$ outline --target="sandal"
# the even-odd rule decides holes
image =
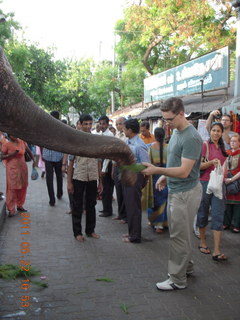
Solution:
[[[22,212],[27,212],[29,210],[27,210],[22,207],[17,207],[17,211]]]
[[[204,254],[210,254],[211,252],[209,248],[207,247],[198,246],[199,251]]]
[[[219,255],[212,256],[212,258],[213,260],[219,262],[228,260],[227,259],[227,257],[223,254],[217,254]]]

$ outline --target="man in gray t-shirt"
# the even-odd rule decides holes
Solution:
[[[202,187],[199,181],[199,177],[201,160],[202,140],[199,134],[193,126],[185,119],[183,103],[181,99],[173,97],[166,100],[160,107],[162,114],[164,120],[168,122],[170,128],[174,130],[168,146],[167,163],[167,168],[156,167],[151,164],[143,163],[147,168],[141,172],[148,175],[157,174],[161,175],[155,186],[161,191],[168,183],[169,192],[168,199],[168,221],[170,236],[168,271],[169,278],[163,282],[158,282],[156,285],[159,290],[165,290],[184,289],[187,285],[187,275],[193,273],[193,264],[191,260],[191,254],[192,248],[191,244],[192,228],[194,217],[200,205],[202,193]]]

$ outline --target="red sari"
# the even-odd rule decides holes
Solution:
[[[18,138],[17,140],[17,145],[16,145],[10,141],[6,142],[2,147],[3,154],[10,154],[17,150],[20,150],[15,156],[8,159],[6,159],[6,202],[7,208],[11,214],[16,212],[16,207],[23,207],[25,202],[27,189],[28,185],[28,169],[25,160],[24,154],[26,150],[26,143]]]

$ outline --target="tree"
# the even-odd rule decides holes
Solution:
[[[0,8],[0,14],[4,16],[5,17],[5,21],[1,23],[0,24],[0,44],[3,48],[4,47],[6,43],[10,40],[14,38],[14,31],[20,30],[21,28],[19,23],[13,19],[14,17],[14,13],[4,13]],[[0,5],[2,2],[3,1],[0,1]]]
[[[117,51],[120,61],[137,60],[142,62],[149,74],[154,74],[160,72],[176,65],[187,61],[194,57],[226,45],[234,46],[235,38],[235,33],[231,28],[230,19],[234,14],[232,10],[231,1],[225,0],[212,0],[211,3],[207,0],[196,1],[188,0],[146,0],[145,4],[133,5],[126,9],[124,19],[120,21],[116,24],[116,31],[121,39],[117,47]]]
[[[66,80],[64,86],[67,91],[69,105],[75,108],[79,114],[84,113],[89,113],[93,112],[93,108],[89,94],[88,89],[89,84],[91,80],[94,67],[94,63],[92,59],[82,59],[78,61],[71,61],[68,66],[66,74]]]
[[[113,67],[111,63],[112,62],[104,61],[97,65],[94,71],[94,75],[89,83],[88,87],[93,109],[96,114],[101,115],[105,114],[107,110],[111,104],[111,100],[110,96],[111,90],[118,94],[115,94],[115,102],[117,109],[120,104],[120,97],[121,93],[117,67]]]

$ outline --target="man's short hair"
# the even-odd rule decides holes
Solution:
[[[125,129],[130,129],[134,132],[132,133],[136,133],[138,134],[140,130],[140,126],[138,120],[136,119],[128,119],[130,120],[126,120],[124,124],[124,126],[127,128]]]
[[[149,130],[150,126],[149,122],[145,120],[140,123],[140,127],[144,127]]]
[[[98,121],[102,120],[107,122],[105,123],[109,123],[109,118],[105,115],[101,116],[98,120]]]
[[[50,115],[59,120],[60,116],[59,111],[55,110],[53,111],[52,112],[51,110]]]
[[[233,117],[231,115],[227,114],[224,114],[223,113],[222,118],[227,116],[228,117],[229,117],[230,122],[233,122]]]
[[[80,124],[81,124],[85,121],[93,121],[93,119],[91,115],[87,114],[82,114],[79,119]]]
[[[184,107],[183,102],[180,98],[174,97],[172,97],[166,100],[161,104],[160,109],[162,112],[166,112],[170,111],[176,114],[180,113],[182,110],[184,113]]]

